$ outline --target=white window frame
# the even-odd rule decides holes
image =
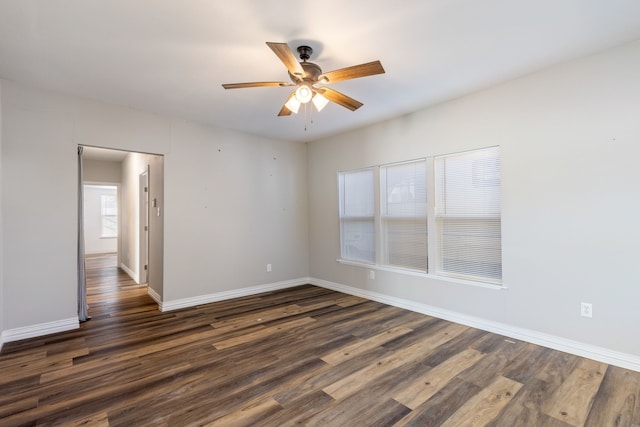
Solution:
[[[436,199],[435,158],[462,153],[452,153],[439,156],[431,156],[426,158],[369,167],[364,169],[374,169],[374,197],[376,201],[375,206],[374,230],[376,246],[375,251],[375,263],[366,262],[341,257],[336,260],[341,264],[365,267],[371,270],[379,270],[421,277],[436,279],[441,281],[469,285],[497,290],[507,289],[502,280],[484,277],[475,277],[471,275],[450,274],[437,268],[441,260],[440,247],[438,236],[438,214],[436,206]],[[427,214],[427,264],[424,270],[413,269],[389,264],[385,259],[385,250],[383,236],[383,219],[381,215],[381,200],[383,188],[380,178],[380,168],[415,161],[425,160],[426,174],[425,173],[426,184]],[[361,170],[357,169],[338,172],[338,182],[340,182],[340,174]],[[340,238],[340,246],[342,251],[343,230],[341,221]],[[496,218],[501,221],[501,212]],[[477,150],[469,150],[469,152],[486,149],[482,148]]]
[[[438,156],[434,158],[435,220],[437,226],[433,229],[437,242],[436,274],[451,277],[500,285],[502,280],[500,147],[488,147],[480,149]],[[449,258],[444,254],[451,250]]]

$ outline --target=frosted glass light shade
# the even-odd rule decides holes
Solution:
[[[301,104],[296,97],[297,96],[292,96],[285,104],[286,108],[290,110],[293,113],[297,114],[299,110],[299,108]]]
[[[330,101],[319,93],[316,93],[312,100],[312,101],[316,108],[319,113],[329,102]]]

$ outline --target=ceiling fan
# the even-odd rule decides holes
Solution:
[[[385,73],[380,61],[375,61],[323,73],[320,67],[315,63],[307,62],[313,52],[311,47],[305,45],[297,47],[297,51],[302,62],[299,62],[286,43],[265,42],[287,68],[291,82],[274,81],[225,84],[221,85],[226,89],[231,89],[270,86],[297,86],[296,90],[291,93],[277,116],[287,116],[298,112],[300,105],[312,101],[318,111],[322,110],[330,101],[354,111],[361,107],[362,103],[331,88],[317,86],[356,78]]]

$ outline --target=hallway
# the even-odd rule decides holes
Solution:
[[[137,307],[146,306],[153,302],[147,293],[147,284],[138,285],[127,273],[117,267],[117,253],[103,254],[87,255],[85,259],[86,267],[87,299],[89,307],[89,314],[93,319],[112,315],[118,312],[133,310]]]

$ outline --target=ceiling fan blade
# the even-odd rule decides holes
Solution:
[[[352,111],[355,111],[363,105],[362,103],[354,99],[335,90],[326,87],[318,89],[319,93],[330,101],[342,106]]]
[[[304,71],[302,67],[294,54],[286,43],[282,43],[266,42],[266,43],[278,57],[286,67],[291,74],[297,76],[301,78],[304,74]]]
[[[379,60],[367,63],[353,66],[331,71],[320,76],[319,75],[319,80],[328,83],[332,83],[345,80],[386,73]]]
[[[293,83],[283,82],[249,82],[245,83],[221,84],[226,89],[248,88],[253,87],[277,86],[293,86]]]
[[[291,98],[295,96],[295,92],[293,92],[287,99],[283,105],[279,113],[278,112],[278,116],[288,116],[292,114],[292,111],[287,108],[286,104]]]

